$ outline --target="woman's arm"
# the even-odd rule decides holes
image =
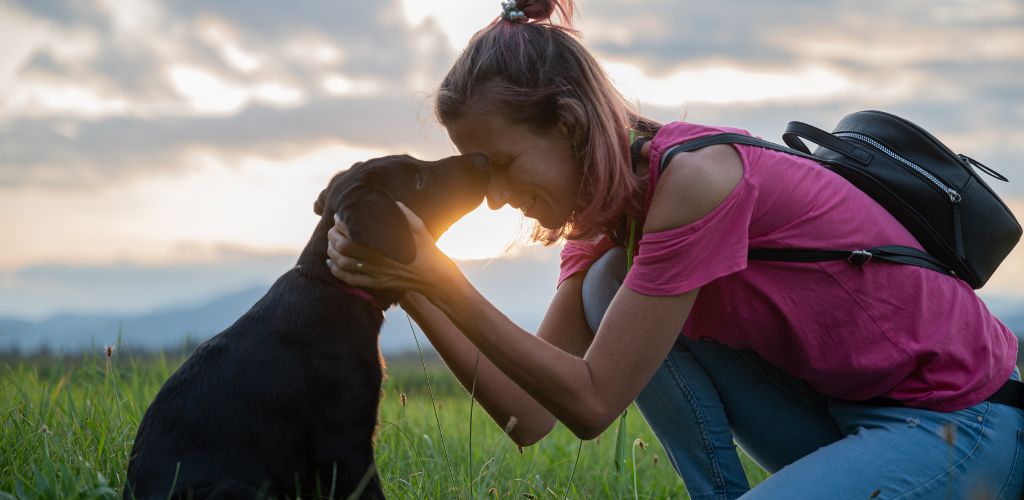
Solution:
[[[515,417],[515,424],[509,431],[510,437],[521,446],[533,444],[549,433],[555,423],[555,417],[500,370],[483,354],[478,355],[479,351],[439,309],[418,293],[408,292],[400,304],[415,320],[448,366],[467,390],[475,390],[475,398],[500,427],[507,428],[511,417]],[[583,318],[581,295],[582,274],[567,279],[560,285],[538,330],[537,336],[565,351],[580,356],[587,350],[593,337]]]
[[[646,297],[625,289],[620,290],[613,301],[590,348],[582,355],[565,351],[524,331],[501,315],[467,280],[440,296],[432,299],[457,328],[505,374],[581,438],[591,439],[599,435],[636,396],[653,374],[676,338],[695,296],[695,292],[675,297]]]
[[[623,287],[615,296],[592,343],[583,356],[562,349],[519,328],[484,299],[447,257],[437,250],[420,220],[401,204],[413,228],[419,253],[415,261],[408,265],[388,261],[354,245],[338,232],[332,237],[331,268],[335,275],[350,285],[383,288],[400,288],[420,292],[432,303],[503,373],[580,437],[592,438],[600,434],[640,391],[660,364],[676,339],[697,295],[697,290],[669,297],[644,296]],[[742,160],[731,146],[712,146],[699,151],[677,155],[659,182],[643,232],[654,232],[683,226],[699,219],[717,207],[739,183],[743,172]],[[367,260],[360,273],[355,271],[357,258]]]

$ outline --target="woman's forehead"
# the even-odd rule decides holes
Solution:
[[[494,113],[482,113],[464,116],[452,122],[448,127],[449,136],[461,154],[482,153],[488,155],[493,161],[516,155],[519,144],[520,134],[516,127],[503,120]]]

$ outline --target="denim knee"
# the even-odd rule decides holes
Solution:
[[[603,317],[611,301],[624,281],[626,273],[626,257],[624,249],[619,247],[614,247],[598,259],[587,272],[582,283],[582,299],[584,312],[588,325],[593,332],[597,331]]]

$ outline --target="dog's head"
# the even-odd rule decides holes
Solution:
[[[415,247],[409,225],[395,202],[401,202],[420,217],[435,240],[453,223],[480,204],[486,192],[489,179],[486,156],[480,154],[447,157],[433,162],[422,161],[407,155],[389,156],[358,163],[349,169],[336,175],[320,194],[314,205],[314,213],[330,219],[336,212],[348,228],[350,238],[355,243],[375,248],[393,260],[410,264],[415,258]]]

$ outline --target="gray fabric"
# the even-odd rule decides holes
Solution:
[[[623,282],[626,274],[626,256],[624,248],[614,247],[596,261],[587,272],[582,283],[582,291],[583,307],[587,323],[592,332],[596,332],[611,301]]]

